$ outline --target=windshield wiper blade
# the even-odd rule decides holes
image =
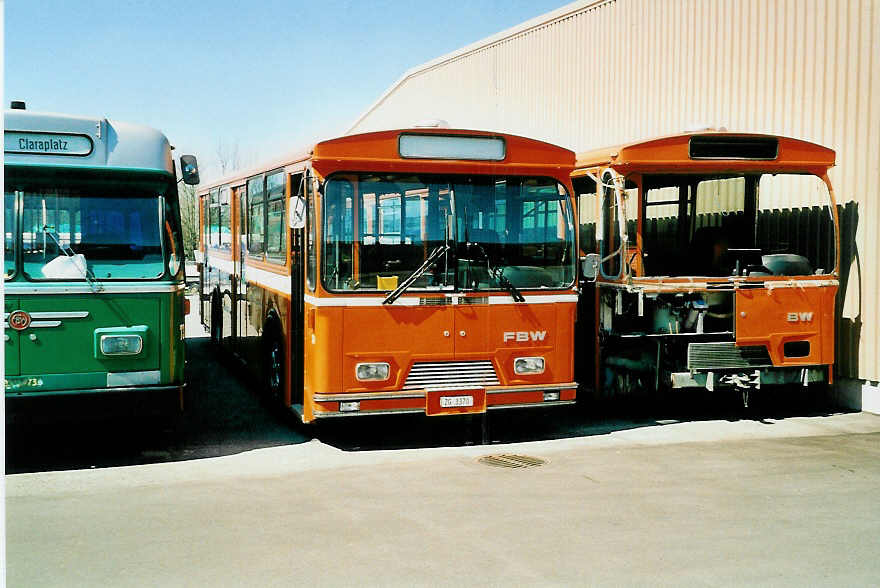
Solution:
[[[74,260],[76,255],[70,246],[66,246],[61,243],[59,236],[55,233],[54,226],[44,225],[42,229],[44,234],[52,238],[59,250],[66,256]],[[103,286],[89,269],[87,263],[84,268],[80,268],[74,261],[74,266],[80,270],[84,278],[89,285],[93,292],[98,292],[102,290]]]
[[[383,304],[391,304],[410,286],[433,265],[444,254],[452,248],[447,244],[437,246],[425,260],[422,265],[406,278],[396,289],[389,293],[383,301]]]
[[[486,250],[478,243],[467,242],[468,247],[474,246],[479,250],[486,260],[490,275],[497,281],[499,285],[509,293],[515,302],[524,302],[525,299],[520,292],[503,273],[504,267],[502,264],[495,265]]]
[[[494,267],[490,264],[489,268],[490,272],[502,288],[504,288],[511,296],[515,302],[524,302],[525,299],[520,292],[509,280],[503,273],[503,267]]]

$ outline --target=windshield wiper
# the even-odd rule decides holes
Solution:
[[[496,280],[501,287],[509,293],[515,302],[524,302],[525,299],[520,292],[503,273],[505,267],[500,264],[494,264],[485,249],[478,243],[467,242],[467,247],[475,246],[485,258],[490,276]]]
[[[509,280],[503,273],[503,267],[499,266],[492,266],[490,262],[489,267],[489,271],[493,278],[495,278],[499,285],[509,293],[515,302],[523,302],[526,300],[519,291]]]
[[[62,245],[59,237],[54,230],[54,226],[44,225],[42,228],[43,233],[49,236],[54,241],[60,252],[72,260],[74,266],[82,273],[84,278],[89,285],[93,292],[98,292],[104,288],[88,268],[87,264],[83,255],[84,265],[82,268],[76,263],[76,253],[68,246]]]
[[[452,248],[447,244],[437,246],[425,260],[422,265],[406,278],[396,289],[389,293],[383,301],[383,304],[391,304],[422,275],[431,267],[432,267],[441,256]]]

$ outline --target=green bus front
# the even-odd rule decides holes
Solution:
[[[169,170],[103,169],[97,167],[17,165],[6,159],[4,192],[5,388],[7,399],[46,396],[114,393],[147,395],[147,404],[160,409],[182,406],[184,379],[184,286],[180,219],[173,167]]]

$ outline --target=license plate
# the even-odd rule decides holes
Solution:
[[[474,406],[474,399],[472,395],[463,395],[459,396],[440,396],[440,408],[466,407],[470,407]]]

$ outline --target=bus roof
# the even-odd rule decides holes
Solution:
[[[199,193],[224,185],[241,185],[246,178],[264,172],[292,165],[311,158],[312,168],[325,177],[336,171],[425,172],[425,162],[430,161],[434,171],[441,173],[505,173],[527,175],[544,175],[566,178],[574,167],[574,151],[548,143],[509,134],[483,131],[440,128],[412,128],[372,132],[345,136],[319,142],[308,152],[301,151],[279,160],[225,177],[200,187]],[[401,136],[417,138],[428,137],[429,144],[416,144],[411,155],[401,155]],[[461,146],[460,139],[476,141],[477,145]],[[434,150],[439,155],[425,155],[420,149]],[[468,153],[461,156],[456,155],[456,149],[462,149]],[[493,154],[494,147],[503,150]]]
[[[806,172],[822,174],[835,164],[835,151],[807,141],[772,135],[718,131],[702,131],[668,136],[580,153],[577,156],[576,169],[610,166],[622,174],[634,172],[648,173],[752,171],[771,172]]]
[[[4,115],[4,141],[5,165],[101,169],[112,170],[160,172],[173,175],[174,169],[169,141],[162,133],[150,127],[105,119],[50,113],[43,113],[21,110],[5,110]]]

